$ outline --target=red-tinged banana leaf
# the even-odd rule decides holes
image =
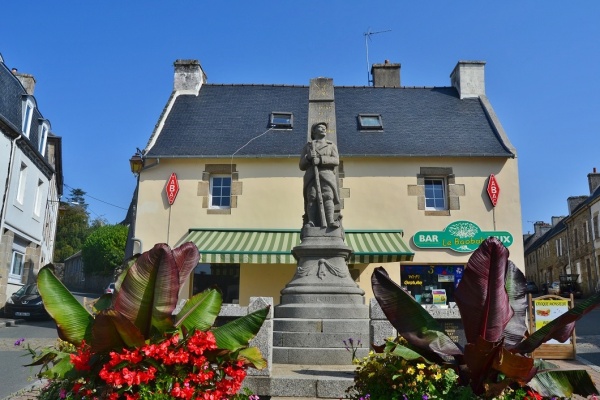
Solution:
[[[507,268],[505,285],[509,300],[510,305],[514,312],[506,327],[504,333],[505,341],[505,346],[510,346],[521,342],[526,335],[528,329],[526,322],[526,315],[528,307],[528,303],[526,289],[526,278],[521,270],[520,271],[512,261],[508,260],[508,268]]]
[[[200,259],[200,254],[196,245],[191,242],[187,242],[172,250],[175,259],[179,274],[179,287],[182,287],[187,281],[191,273],[197,266]]]
[[[492,366],[495,370],[500,372],[507,378],[522,385],[523,385],[530,381],[537,372],[537,368],[534,367],[534,359],[510,352],[506,348],[502,348],[499,356],[495,358]]]
[[[383,267],[379,267],[374,270],[371,278],[373,293],[387,318],[401,336],[405,338],[409,344],[415,348],[426,358],[433,361],[440,362],[447,356],[462,357],[462,351],[445,332],[439,323],[418,303],[403,289],[391,280]]]
[[[474,393],[480,395],[486,391],[485,385],[491,376],[491,374],[497,374],[493,370],[494,361],[501,353],[503,345],[503,341],[491,342],[486,340],[480,336],[474,341],[469,343],[465,346],[464,359],[470,373],[470,384]]]
[[[238,359],[243,361],[247,364],[257,369],[264,369],[267,365],[267,361],[263,357],[260,351],[257,347],[250,347],[242,349],[238,353]]]
[[[187,301],[181,310],[175,317],[175,327],[183,326],[190,331],[194,329],[205,331],[211,328],[220,311],[222,303],[222,297],[220,292],[215,289],[208,289],[195,295]]]
[[[588,372],[584,369],[574,370],[567,370],[559,369],[556,365],[540,360],[536,360],[536,365],[538,368],[538,374],[527,384],[541,395],[550,398],[570,398],[574,393],[585,398],[598,393],[598,389],[595,386]]]
[[[575,322],[581,318],[600,304],[600,293],[597,293],[580,302],[574,307],[548,323],[525,339],[525,340],[515,346],[509,347],[512,352],[524,354],[532,352],[545,342],[551,339],[555,339],[562,342],[568,339],[571,335],[575,326]]]
[[[91,329],[94,318],[83,306],[55,276],[52,270],[53,265],[48,265],[40,269],[37,280],[38,286],[38,290],[43,299],[44,305],[48,313],[56,323],[59,338],[75,345],[79,346],[83,340],[89,341],[91,338]]]
[[[104,294],[93,303],[93,309],[94,313],[98,313],[103,310],[109,308],[112,304],[112,295],[111,293],[107,293],[105,294]]]
[[[250,340],[256,336],[269,312],[270,306],[251,313],[215,328],[212,331],[214,335],[219,349],[225,349],[231,351],[235,351],[247,347]]]
[[[144,336],[134,324],[124,316],[114,309],[107,309],[102,311],[96,316],[92,331],[92,335],[93,339],[90,345],[94,352],[103,352],[113,350],[119,350],[123,348],[141,347],[145,341]]]
[[[120,282],[120,288],[113,294],[113,308],[135,324],[147,339],[151,334],[153,326],[158,332],[163,332],[172,328],[173,324],[171,315],[176,306],[181,282],[180,273],[189,270],[189,264],[197,265],[199,254],[196,246],[189,241],[173,251],[167,244],[157,244],[151,250],[140,255],[131,266],[124,271],[124,276]]]
[[[460,310],[466,338],[468,343],[475,343],[481,336],[489,342],[497,342],[502,339],[506,326],[513,315],[505,285],[505,278],[509,253],[505,246],[495,237],[490,237],[483,242],[471,256],[464,271],[463,277],[455,292],[455,300]]]

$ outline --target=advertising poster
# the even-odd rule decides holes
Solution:
[[[565,312],[569,310],[569,299],[559,300],[550,300],[546,299],[544,300],[534,300],[534,313],[535,329],[538,330],[548,323],[556,318]],[[562,343],[553,339],[545,342],[549,344],[560,344]],[[567,340],[561,344],[571,344],[571,339]]]
[[[446,295],[446,290],[444,289],[434,289],[432,290],[433,300],[433,304],[436,305],[446,305],[447,298]]]

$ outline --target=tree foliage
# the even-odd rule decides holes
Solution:
[[[62,262],[66,259],[82,249],[83,244],[89,234],[89,215],[85,201],[85,191],[78,189],[72,189],[70,195],[65,202],[60,203],[58,216],[54,255],[54,262]]]
[[[117,267],[121,266],[123,262],[128,229],[125,225],[105,225],[96,228],[87,238],[84,243],[82,249],[82,256],[85,274],[111,275]]]

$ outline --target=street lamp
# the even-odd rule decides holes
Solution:
[[[129,159],[131,172],[136,176],[139,176],[143,168],[144,161],[140,153],[138,152],[137,152]]]

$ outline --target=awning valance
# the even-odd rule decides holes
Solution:
[[[192,241],[199,248],[202,263],[240,263],[263,264],[295,264],[296,262],[291,252],[292,248],[300,244],[300,230],[251,230],[229,229],[190,229],[184,242]],[[380,262],[411,261],[414,255],[402,239],[402,231],[368,231],[348,230],[346,234],[346,244],[354,250],[349,261],[350,264]]]

